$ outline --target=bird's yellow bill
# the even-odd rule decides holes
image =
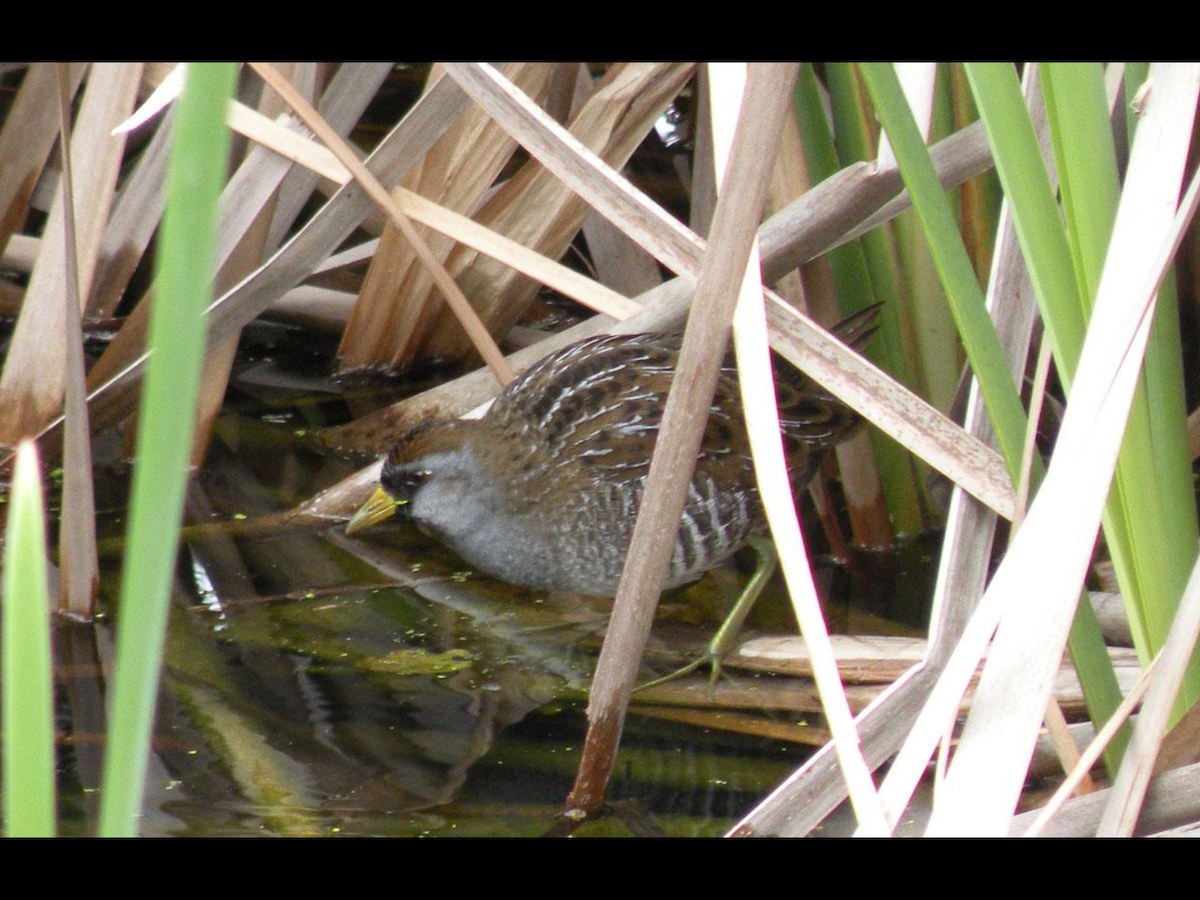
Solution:
[[[398,504],[380,485],[370,497],[360,508],[346,526],[345,533],[350,535],[382,522],[394,514]]]

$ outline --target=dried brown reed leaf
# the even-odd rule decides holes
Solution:
[[[614,168],[622,167],[665,107],[682,88],[691,72],[691,65],[673,64],[614,64],[570,125],[571,134]],[[554,260],[562,256],[590,211],[586,202],[541,165],[529,164],[497,191],[475,218],[481,223]],[[447,261],[457,272],[457,279],[490,327],[501,334],[513,324],[536,295],[537,285],[504,265],[473,251],[459,248]],[[445,314],[441,313],[419,336],[424,352],[436,356],[460,357],[467,348],[458,332],[446,327]],[[402,362],[413,358],[408,349],[397,358]]]
[[[500,383],[505,385],[514,377],[502,354],[469,302],[394,199],[349,146],[320,116],[314,108],[268,63],[250,62],[251,67],[283,97],[297,114],[335,154],[339,160],[354,176],[354,180],[399,229],[437,286],[444,299],[477,350]]]
[[[141,154],[135,167],[122,186],[105,229],[91,291],[87,303],[87,312],[90,317],[103,318],[113,315],[160,222],[162,214],[162,195],[174,116],[168,113]]]
[[[62,194],[58,192],[51,212],[41,255],[33,272],[0,381],[0,445],[13,446],[23,436],[36,433],[60,411],[65,381],[64,318],[49,311],[61,308],[65,294],[65,279]],[[89,288],[103,231],[113,199],[117,175],[125,142],[124,136],[112,137],[111,130],[131,110],[141,71],[141,64],[107,64],[93,65],[74,131],[71,153],[75,179],[77,244],[79,256],[79,285],[85,297]]]
[[[625,296],[634,297],[661,284],[662,276],[655,260],[614,225],[598,213],[592,211],[587,214],[581,229],[587,244],[588,252],[599,282]],[[555,120],[562,122],[574,117],[596,90],[586,64],[577,64],[574,90],[568,114]]]
[[[293,165],[290,161],[262,147],[256,147],[237,169],[221,195],[221,219],[217,239],[216,266],[223,268]],[[89,372],[89,388],[94,391],[143,355],[148,330],[150,307],[145,297],[136,306],[117,335]],[[292,121],[291,128],[300,127]]]
[[[209,307],[209,346],[216,345],[252,320],[312,273],[357,226],[372,207],[370,199],[354,185],[343,187],[296,235],[267,262]],[[368,164],[383,180],[398,179],[435,142],[468,102],[464,94],[449,79],[444,79],[412,108],[402,121],[383,139],[368,159]],[[109,428],[128,415],[136,401],[137,388],[146,357],[143,353],[91,392],[89,399],[93,432]],[[60,419],[41,434],[48,458],[57,450]]]
[[[343,368],[387,362],[409,341],[414,330],[443,305],[433,280],[397,227],[389,222],[381,238],[380,249],[369,268],[356,309],[339,348]],[[404,188],[447,209],[468,216],[474,213],[517,147],[514,141],[478,107],[470,108],[401,182]],[[551,67],[547,64],[522,63],[505,66],[506,75],[535,97],[544,94]],[[458,273],[448,259],[455,242],[426,226],[416,226],[435,255],[454,277]],[[444,74],[438,66],[430,75],[430,84]]]
[[[19,231],[25,221],[33,191],[59,132],[56,118],[45,113],[57,104],[57,86],[54,63],[39,62],[30,64],[0,132],[0,183],[0,250],[4,250],[11,236]],[[71,66],[71,93],[77,89],[87,67],[87,63],[76,63]]]
[[[361,62],[357,63],[342,63],[324,88],[318,110],[331,127],[341,135],[348,135],[365,111],[395,66],[389,62]],[[272,250],[282,245],[299,214],[312,195],[320,180],[319,176],[311,172],[298,170],[291,174],[280,189],[280,195],[267,243]]]

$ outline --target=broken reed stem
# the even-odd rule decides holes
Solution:
[[[669,562],[723,356],[728,343],[732,315],[765,198],[796,66],[767,64],[752,66],[722,196],[714,216],[711,249],[704,257],[672,387],[666,405],[643,499],[593,683],[588,710],[589,726],[577,779],[566,803],[565,817],[579,818],[594,814],[602,807],[629,700],[653,618],[656,602]]]

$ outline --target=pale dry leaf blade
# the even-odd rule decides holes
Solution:
[[[186,75],[186,64],[180,63],[158,85],[141,105],[129,117],[112,129],[111,134],[116,135],[130,132],[148,121],[165,109],[181,95]]]
[[[916,119],[919,131],[927,143],[933,118],[934,90],[937,74],[937,62],[898,62],[894,64],[903,91]],[[880,169],[889,169],[896,168],[897,162],[886,133],[880,135],[877,164]]]
[[[574,299],[595,311],[619,320],[629,317],[641,309],[639,304],[579,273],[465,217],[403,189],[398,189],[396,193],[399,206],[413,218],[453,238]]]
[[[286,119],[296,119],[288,114],[282,114],[283,121],[277,119],[273,120],[235,100],[230,100],[227,123],[231,129],[341,186],[351,179],[350,173],[329,149],[308,139],[297,128],[288,126]]]
[[[141,151],[134,170],[124,179],[105,229],[97,266],[87,304],[87,316],[98,318],[110,317],[116,309],[159,226],[163,210],[163,188],[175,116],[168,111],[147,146]]]

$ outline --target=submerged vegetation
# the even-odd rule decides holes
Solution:
[[[638,797],[654,815],[616,804],[621,827],[637,833],[809,834],[848,796],[859,833],[892,833],[934,759],[928,834],[1133,834],[1200,821],[1200,779],[1189,740],[1200,714],[1196,505],[1188,390],[1195,382],[1195,123],[1200,67],[1192,64],[501,64],[33,64],[4,68],[0,137],[0,309],[11,323],[0,376],[0,445],[11,449],[3,580],[4,818],[6,833],[533,834],[595,818],[611,798]],[[653,472],[617,600],[601,605],[504,589],[405,527],[362,541],[339,528],[378,482],[377,455],[421,420],[468,414],[534,361],[582,337],[685,326],[684,350],[657,453],[672,454],[710,401],[692,390],[732,327],[761,485],[772,476],[773,407],[767,344],[871,422],[814,481],[803,535],[782,491],[763,490],[784,573],[775,606],[726,662],[741,674],[706,699],[703,676],[632,695],[662,580],[654,551],[678,522],[685,466]],[[890,625],[838,628],[828,581],[890,571],[916,615],[889,604]],[[663,600],[648,657],[694,652],[708,629],[688,622],[722,590],[720,573]],[[879,302],[880,332],[863,359],[821,328]],[[1119,597],[1134,651],[1108,645],[1100,592]],[[668,762],[686,739],[706,746],[700,782],[684,783]],[[576,730],[596,640],[608,622],[583,736]],[[933,548],[937,576],[897,575],[916,548]],[[1173,797],[1144,803],[1153,772]],[[656,806],[645,798],[669,787],[689,796]],[[888,635],[851,641],[828,630]]]

